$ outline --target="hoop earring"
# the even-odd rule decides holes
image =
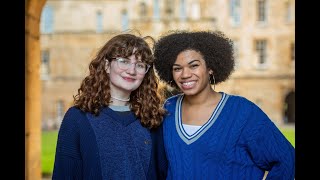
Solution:
[[[209,80],[210,84],[213,84],[213,90],[215,90],[215,78],[212,72],[210,75],[209,73]]]

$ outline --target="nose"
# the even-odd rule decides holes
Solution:
[[[192,75],[191,71],[187,68],[185,68],[182,70],[181,77],[185,79],[191,77]]]
[[[130,67],[126,70],[127,73],[132,74],[136,74],[135,63],[131,63]]]

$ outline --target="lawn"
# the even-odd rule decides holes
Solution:
[[[293,146],[294,148],[295,146],[295,129],[293,128],[284,128],[279,130],[281,130],[281,131],[288,140]]]
[[[42,164],[42,174],[47,175],[48,175],[52,174],[54,162],[54,158],[56,147],[57,138],[58,134],[58,131],[43,131],[42,134],[42,158],[41,156]],[[287,129],[280,129],[281,131],[284,135],[295,148],[295,129],[293,128]]]
[[[54,161],[54,157],[56,149],[56,145],[58,133],[58,131],[42,131],[42,154],[41,158],[42,168],[42,174],[46,175],[48,174],[52,174]]]

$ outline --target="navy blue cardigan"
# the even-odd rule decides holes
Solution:
[[[64,116],[59,132],[56,150],[54,167],[52,179],[96,179],[94,180],[104,179],[165,179],[167,170],[167,161],[165,155],[163,144],[162,130],[162,126],[156,129],[150,130],[141,126],[140,122],[133,113],[123,115],[116,112],[107,107],[102,109],[99,116],[94,116],[90,113],[86,113],[72,106]]]

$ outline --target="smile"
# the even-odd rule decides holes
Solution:
[[[190,82],[185,82],[181,83],[183,88],[188,88],[188,89],[193,87],[196,83],[195,81],[188,81]]]

